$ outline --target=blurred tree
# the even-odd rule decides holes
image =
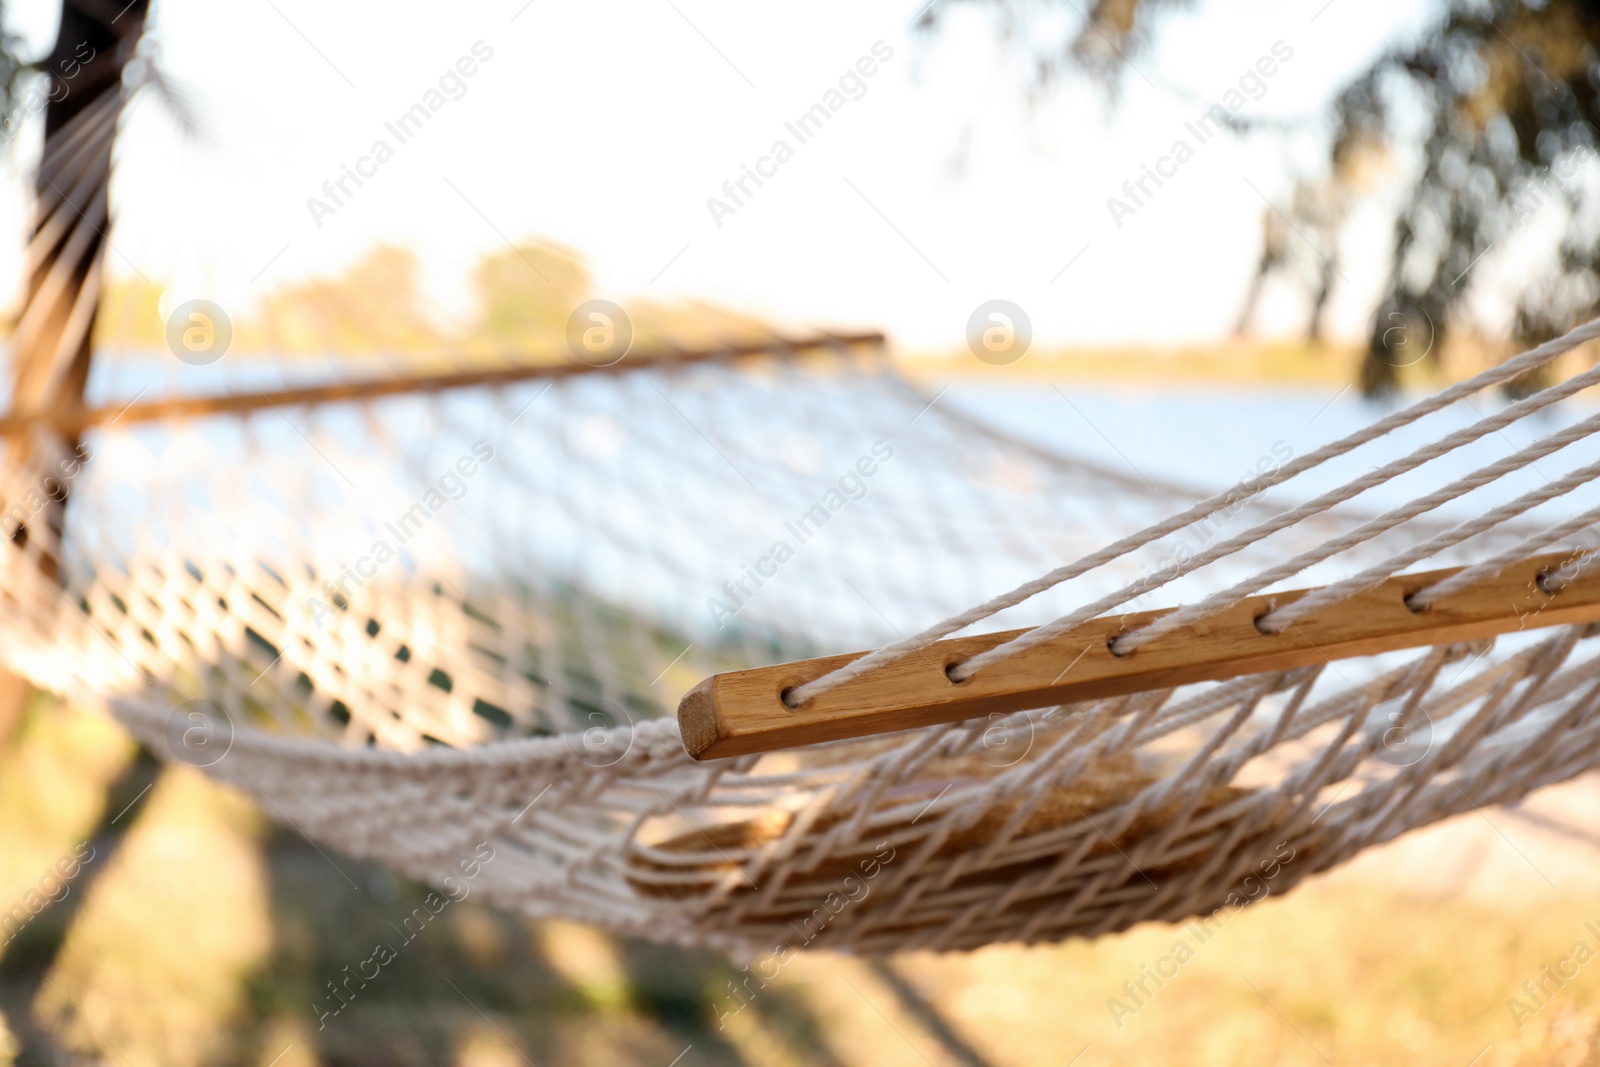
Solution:
[[[483,258],[474,272],[481,309],[467,340],[474,349],[498,355],[509,353],[554,353],[565,359],[567,322],[576,307],[593,295],[591,275],[580,252],[550,240],[537,240]],[[625,307],[633,325],[635,349],[675,346],[689,347],[763,339],[772,335],[772,326],[754,316],[740,315],[706,304],[671,304],[632,298]]]
[[[150,0],[62,0],[56,40],[48,56],[36,63],[22,60],[19,40],[0,30],[0,147],[9,146],[24,120],[44,111],[44,138],[35,178],[33,219],[24,259],[22,296],[11,340],[11,407],[26,410],[45,410],[80,405],[89,371],[110,217],[109,189],[116,132],[127,100],[140,85],[155,83],[172,102],[178,99],[139,50]],[[50,477],[36,486],[49,497],[40,513],[0,535],[21,548],[36,536],[42,572],[54,579],[59,567],[57,551],[69,488],[62,480]],[[42,430],[6,441],[6,462],[13,473],[33,469],[45,473],[79,448],[76,438]],[[25,678],[0,670],[0,736],[17,721],[32,691]],[[0,4],[0,26],[10,10]]]
[[[568,359],[566,327],[573,310],[592,295],[590,274],[579,252],[553,242],[533,241],[483,257],[474,270],[479,305],[475,317],[455,329],[438,324],[425,312],[416,254],[401,247],[379,245],[337,277],[310,279],[278,288],[263,298],[258,314],[234,322],[239,354],[267,352],[320,358],[329,356],[396,355],[415,363],[436,359],[457,368],[463,355],[484,359]],[[695,347],[770,338],[774,327],[758,316],[737,314],[705,303],[680,304],[630,298],[625,305],[634,327],[634,348]],[[101,287],[95,343],[122,349],[165,351],[166,339],[160,304],[165,286],[143,278],[118,278]]]
[[[103,286],[93,342],[98,349],[164,351],[166,345],[165,326],[161,312],[161,300],[166,287],[142,276],[112,278]]]
[[[444,343],[436,326],[425,313],[418,283],[418,262],[415,254],[404,248],[384,245],[374,248],[336,279],[316,279],[279,289],[264,300],[259,322],[240,329],[246,343],[259,340],[270,351],[320,356],[378,352],[416,357],[438,353]]]
[[[47,58],[33,65],[18,62],[13,39],[0,39],[0,77],[5,77],[5,136],[8,143],[27,115],[44,110],[44,145],[36,174],[34,220],[26,255],[24,294],[12,338],[13,406],[40,409],[78,403],[88,375],[110,211],[109,191],[113,146],[121,113],[139,78],[125,86],[124,73],[134,63],[148,12],[148,0],[133,0],[125,5],[94,0],[63,0],[56,42]],[[36,71],[44,77],[24,95],[16,92],[21,72]],[[141,57],[135,74],[148,74],[153,68]]]
[[[1595,0],[1436,0],[1432,25],[1415,39],[1395,43],[1338,90],[1332,102],[1326,173],[1298,181],[1287,220],[1308,239],[1291,241],[1287,223],[1268,214],[1254,280],[1239,323],[1246,325],[1267,278],[1282,276],[1307,289],[1310,305],[1308,333],[1315,338],[1338,271],[1340,229],[1353,200],[1369,185],[1374,158],[1404,158],[1421,113],[1421,155],[1395,220],[1386,292],[1373,317],[1360,383],[1369,396],[1394,390],[1401,368],[1421,359],[1437,362],[1448,329],[1461,325],[1471,296],[1470,271],[1487,252],[1504,247],[1534,212],[1560,216],[1559,236],[1527,254],[1536,265],[1515,297],[1513,341],[1527,346],[1557,335],[1600,311],[1600,205],[1595,194],[1600,113],[1600,3]],[[967,0],[997,10],[1003,37],[1027,51],[1042,85],[1067,72],[1083,72],[1115,91],[1142,52],[1148,51],[1160,21],[1184,0],[1098,0],[1085,11],[1072,0],[1059,0],[1075,17],[1057,32],[1053,0]],[[932,29],[958,0],[935,0],[918,19],[919,28]]]
[[[11,406],[33,410],[78,405],[88,376],[110,211],[109,188],[113,145],[122,110],[139,77],[125,86],[124,73],[136,59],[150,0],[133,0],[124,5],[96,0],[63,0],[56,40],[48,56],[36,63],[22,60],[19,39],[0,30],[0,136],[8,147],[26,117],[44,110],[44,141],[36,174],[33,222],[25,255],[23,293],[11,339]],[[34,465],[46,472],[78,449],[78,442],[45,432],[7,442],[7,462],[14,471]],[[40,487],[50,496],[45,509],[28,522],[49,532],[41,541],[40,568],[53,579],[68,488],[57,478]],[[0,671],[0,729],[17,718],[30,690],[20,677]],[[27,522],[0,533],[19,547],[28,544],[31,528]],[[147,80],[160,80],[147,62],[139,61]],[[8,11],[0,4],[0,26]]]
[[[579,253],[556,242],[535,240],[483,258],[474,273],[481,311],[473,335],[474,344],[495,352],[520,351],[552,351],[564,349],[566,322],[573,309],[590,295],[591,276]]]

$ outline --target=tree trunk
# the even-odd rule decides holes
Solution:
[[[24,294],[12,338],[12,408],[19,411],[45,411],[81,402],[92,359],[92,339],[103,285],[102,268],[110,224],[109,189],[114,141],[125,100],[123,74],[142,36],[150,0],[63,0],[57,40],[45,64],[45,138],[36,181],[34,222],[25,253]],[[26,551],[52,581],[59,572],[61,535],[70,480],[60,465],[77,454],[79,442],[42,427],[6,442],[5,535],[18,550]],[[29,690],[14,679],[0,677],[0,722],[14,721]]]

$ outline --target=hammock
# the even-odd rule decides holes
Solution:
[[[874,336],[771,340],[716,350],[631,357],[613,368],[525,365],[379,380],[275,379],[242,363],[195,393],[148,399],[103,379],[99,406],[7,416],[9,545],[0,595],[0,661],[42,688],[108,709],[153,751],[238,786],[307,838],[449,889],[467,876],[486,900],[533,915],[562,915],[628,934],[749,953],[785,946],[880,952],[1097,936],[1142,922],[1204,916],[1292,885],[1405,830],[1582,773],[1600,759],[1584,531],[1600,515],[1573,505],[1593,478],[1593,416],[1559,401],[1600,380],[1593,370],[1502,407],[1487,392],[1600,334],[1594,323],[1315,452],[1272,461],[1231,491],[1210,497],[1059,454],[991,430],[898,376]],[[1192,607],[1145,615],[1090,658],[1147,663],[1175,636],[1291,579],[1324,592],[1266,605],[1264,631],[1300,629],[1425,561],[1468,568],[1401,590],[1421,616],[1513,571],[1522,625],[1269,668],[1245,655],[1208,673],[1067,700],[1051,698],[1078,662],[1059,643],[1118,608]],[[865,719],[822,744],[770,738],[731,758],[695,759],[683,736],[711,721],[702,756],[747,709],[707,701],[707,690],[760,670],[788,672],[764,699],[803,719]],[[973,684],[1012,693],[1004,710],[945,709],[917,723],[882,716],[884,680],[952,640],[979,644],[934,672],[951,692]],[[70,490],[60,538],[39,515],[63,483]],[[961,636],[977,624],[1025,627],[1009,637]],[[1020,686],[1030,654],[1058,675]],[[1387,487],[1407,502],[1365,507]],[[684,734],[670,711],[685,692]]]

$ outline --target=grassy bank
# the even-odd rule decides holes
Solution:
[[[1312,344],[1302,340],[1245,338],[1231,341],[1168,345],[1035,348],[1011,366],[997,367],[982,362],[966,350],[901,352],[899,362],[911,375],[930,381],[958,378],[1074,380],[1132,387],[1164,387],[1194,385],[1243,387],[1286,386],[1340,386],[1358,381],[1365,343]],[[1435,388],[1472,376],[1516,353],[1512,346],[1471,337],[1451,338],[1434,357],[1399,368],[1401,388],[1409,391]],[[1552,379],[1562,379],[1589,367],[1593,358],[1577,351],[1555,362]]]

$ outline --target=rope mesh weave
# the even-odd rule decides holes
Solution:
[[[756,757],[700,764],[685,756],[668,709],[705,673],[882,644],[1179,512],[1199,495],[1011,440],[908,385],[874,350],[839,351],[284,409],[92,430],[76,458],[36,435],[4,498],[26,530],[4,552],[0,658],[40,686],[107,707],[156,753],[204,767],[313,839],[439,883],[483,839],[498,847],[478,884],[495,902],[536,915],[558,914],[653,938],[753,951],[782,943],[875,952],[1094,936],[1145,921],[1210,914],[1272,866],[1275,892],[1410,828],[1578,774],[1596,761],[1595,654],[1589,628],[1569,627],[1108,700]],[[1367,522],[1362,500],[1295,522],[1212,566],[1186,573],[1176,564],[1272,519],[1281,509],[1248,485],[1222,509],[993,616],[993,626],[1043,623],[1146,577],[1176,604],[1205,597]],[[1300,582],[1344,579],[1489,508],[1475,495],[1458,516],[1423,515],[1306,570]],[[1473,563],[1531,539],[1550,514],[1581,511],[1565,498],[1448,546],[1437,561]],[[1503,503],[1594,457],[1583,439],[1480,491]],[[63,544],[27,515],[47,476],[71,482]],[[1496,431],[1463,468],[1444,456],[1414,498],[1528,443]]]

